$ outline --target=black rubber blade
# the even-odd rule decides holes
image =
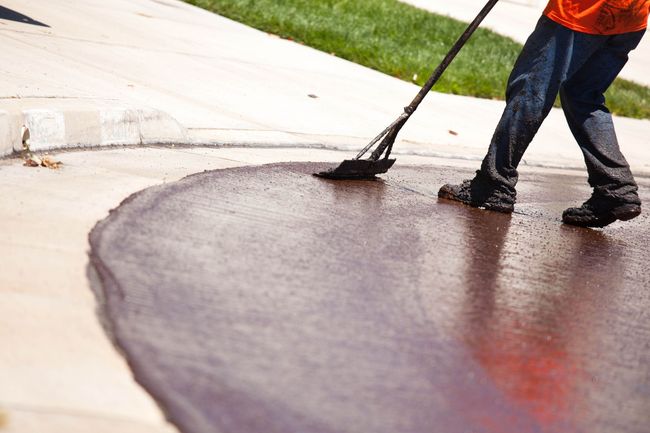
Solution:
[[[376,161],[364,159],[352,159],[350,160],[345,160],[338,166],[329,170],[316,173],[313,175],[320,177],[330,179],[343,180],[347,179],[354,180],[372,179],[378,174],[386,173],[393,165],[396,159],[380,159]]]

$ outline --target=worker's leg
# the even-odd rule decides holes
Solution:
[[[611,115],[605,104],[604,93],[617,76],[627,61],[629,52],[639,44],[644,32],[637,32],[613,36],[580,68],[562,85],[560,93],[563,109],[571,130],[583,153],[589,176],[589,184],[599,193],[607,195],[616,194],[624,198],[629,196],[635,200],[637,187],[627,162],[620,151]]]
[[[562,106],[571,130],[583,153],[589,176],[589,183],[594,189],[593,197],[580,208],[572,208],[565,211],[564,220],[569,223],[577,223],[581,225],[602,226],[610,223],[617,219],[628,219],[640,214],[640,202],[637,192],[637,186],[626,160],[620,151],[611,115],[605,104],[604,94],[621,70],[627,61],[629,52],[638,46],[644,31],[613,36],[581,66],[574,71],[570,71],[569,77],[563,84],[560,91]]]
[[[525,151],[551,109],[571,64],[581,64],[595,52],[605,37],[595,36],[578,50],[574,48],[574,40],[577,33],[543,16],[524,46],[516,62],[509,79],[506,94],[506,107],[498,124],[481,167],[474,179],[466,181],[460,185],[444,185],[439,192],[440,197],[459,201],[472,205],[504,212],[512,211],[516,195],[515,186],[518,179],[517,167]]]
[[[582,35],[543,17],[537,27],[526,43],[517,61],[509,79],[506,95],[507,104],[493,137],[487,154],[483,161],[481,170],[490,179],[507,187],[514,194],[518,176],[517,167],[524,153],[551,109],[559,92],[560,85],[565,79],[571,66],[584,63],[606,37],[592,35],[577,46],[576,38]]]

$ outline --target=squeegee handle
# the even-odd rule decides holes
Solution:
[[[375,161],[379,159],[387,148],[385,156],[386,160],[390,155],[395,140],[399,132],[406,122],[415,111],[422,101],[442,75],[459,52],[477,29],[499,0],[489,0],[473,21],[469,25],[462,35],[458,39],[409,105],[404,108],[404,112],[390,125],[376,137],[365,147],[359,152],[355,159],[359,159],[374,145],[381,140],[380,144],[377,147],[372,153],[369,159]]]
[[[425,97],[430,91],[456,56],[476,30],[484,19],[490,12],[499,0],[489,0],[488,2],[459,38],[433,73],[413,100],[404,110],[409,116],[415,111]]]

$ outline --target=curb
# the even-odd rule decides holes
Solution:
[[[0,110],[0,157],[11,154],[14,150],[18,151],[22,149],[22,136],[23,138],[22,129],[22,116],[16,113],[11,113],[6,111]]]
[[[65,148],[93,147],[97,146],[190,143],[188,131],[170,115],[162,111],[145,107],[111,106],[104,103],[95,104],[86,102],[75,106],[68,101],[55,108],[44,108],[42,104],[19,101],[7,110],[0,110],[0,158],[22,150],[25,129],[31,151],[41,151]]]
[[[76,98],[47,98],[43,99],[4,99],[0,111],[0,158],[23,151],[23,140],[27,139],[30,150],[40,152],[49,150],[115,146],[164,145],[169,144],[216,147],[324,149],[351,152],[352,156],[367,143],[368,138],[267,130],[251,130],[196,128],[186,128],[167,112],[147,107],[126,106],[123,102],[115,100],[87,100]],[[404,155],[481,161],[485,149],[460,144],[415,142],[407,140],[394,151],[394,155]],[[549,149],[521,161],[524,166],[565,169],[583,169],[583,161],[565,156],[559,149]],[[636,176],[650,177],[650,167],[646,158],[639,155],[647,150],[634,148],[626,151]]]

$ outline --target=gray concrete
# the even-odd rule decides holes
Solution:
[[[109,3],[99,0],[42,0],[34,1],[8,0],[3,5],[50,27],[3,20],[0,29],[0,61],[4,66],[0,89],[0,156],[20,148],[19,130],[22,124],[32,127],[31,147],[41,150],[69,146],[91,146],[167,142],[224,145],[319,147],[355,151],[392,121],[419,90],[416,86],[332,56],[242,25],[175,0],[114,0]],[[503,107],[503,102],[432,93],[402,131],[395,153],[454,158],[481,159]],[[582,167],[582,157],[559,110],[553,111],[527,153],[523,164],[558,167]],[[637,173],[650,173],[650,153],[647,148],[648,121],[616,119],[621,144]],[[476,6],[465,2],[465,10],[474,15]],[[448,2],[450,12],[460,8]],[[498,15],[508,25],[507,15]]]
[[[309,175],[325,165],[296,163],[206,172],[132,195],[91,233],[91,263],[100,276],[101,309],[138,380],[161,404],[170,418],[184,433],[237,432],[443,432],[646,433],[650,379],[648,335],[650,273],[646,265],[648,215],[600,231],[563,226],[558,222],[562,209],[585,198],[590,193],[581,177],[540,174],[522,176],[517,211],[511,217],[436,199],[435,192],[441,183],[471,175],[471,171],[432,166],[397,167],[382,181],[330,182]],[[642,196],[647,201],[649,183],[643,180]]]

